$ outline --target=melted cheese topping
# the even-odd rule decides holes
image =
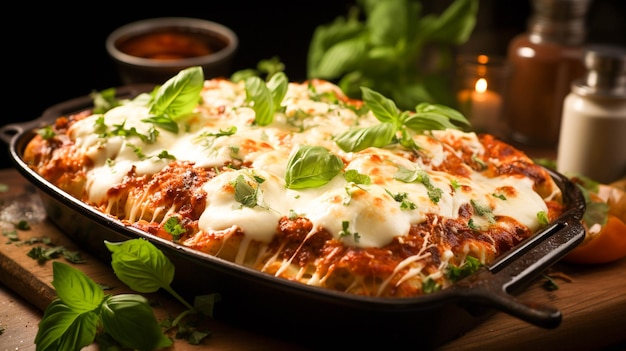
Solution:
[[[445,269],[451,260],[460,265],[468,253],[474,252],[485,264],[498,250],[495,238],[473,238],[470,230],[464,229],[461,248],[456,251],[445,235],[433,236],[429,231],[418,239],[408,234],[418,232],[422,226],[441,232],[453,229],[440,229],[448,222],[486,234],[497,228],[503,233],[534,232],[542,226],[538,218],[539,212],[554,215],[546,200],[536,189],[538,182],[523,172],[493,172],[493,168],[473,165],[471,159],[481,159],[497,168],[512,161],[487,155],[485,146],[476,134],[451,129],[415,135],[413,140],[420,147],[419,156],[399,147],[370,148],[357,152],[343,152],[332,139],[351,128],[375,125],[380,122],[370,113],[360,116],[347,104],[312,99],[307,84],[290,83],[281,112],[276,113],[271,125],[263,127],[253,125],[255,111],[246,103],[244,86],[224,80],[206,81],[201,100],[192,117],[179,124],[180,133],[174,134],[145,121],[149,114],[148,107],[130,103],[116,107],[101,115],[94,115],[72,121],[67,131],[74,157],[87,157],[89,166],[84,168],[83,200],[109,212],[124,200],[123,211],[115,214],[125,220],[154,222],[161,229],[167,216],[182,216],[178,207],[147,208],[165,196],[166,189],[155,190],[155,184],[145,185],[147,190],[130,190],[126,199],[122,194],[129,184],[139,183],[182,163],[215,172],[193,191],[203,193],[202,208],[195,208],[197,229],[186,238],[186,244],[200,248],[212,247],[206,242],[218,242],[217,254],[226,256],[228,240],[235,246],[232,260],[242,263],[251,259],[255,267],[278,275],[316,285],[348,286],[345,291],[364,293],[361,287],[368,284],[359,277],[344,283],[332,272],[340,272],[348,264],[333,257],[362,251],[384,260],[386,253],[375,251],[417,240],[415,254],[399,258],[384,282],[376,284],[375,294],[403,294],[384,290],[389,285],[399,287],[418,276],[420,284],[413,282],[413,292],[422,290],[421,283],[429,278],[441,280]],[[372,179],[370,184],[354,184],[340,174],[321,187],[289,190],[285,185],[288,157],[301,145],[320,145],[341,158],[346,170],[354,170]],[[298,246],[289,250],[278,234],[287,231],[278,229],[282,219],[305,218],[311,226]],[[295,260],[317,236],[326,235],[335,249],[324,249],[325,256],[296,265]],[[431,187],[422,182],[407,182],[395,178],[401,169],[426,173]],[[237,194],[237,181],[243,181],[253,192],[253,205],[244,204]],[[111,131],[117,127],[137,132],[125,136],[96,133],[96,127],[103,124]],[[316,93],[339,92],[336,86],[327,82],[315,81]],[[154,132],[155,128],[159,131],[156,140],[148,141],[141,137]],[[275,246],[280,242],[269,258],[263,253]],[[531,162],[523,154],[513,161]],[[439,198],[433,200],[432,189],[439,189]],[[554,184],[548,184],[552,194],[558,190]],[[434,257],[431,247],[439,247],[439,253]],[[164,152],[175,158],[176,162],[162,156]],[[421,261],[427,259],[433,261],[429,265]],[[457,166],[449,163],[459,159]]]

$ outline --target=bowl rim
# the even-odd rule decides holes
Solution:
[[[232,56],[238,48],[239,44],[239,40],[237,34],[229,28],[219,23],[204,19],[189,17],[157,17],[131,22],[117,28],[107,36],[105,44],[107,51],[112,58],[120,63],[128,65],[155,68],[190,66],[204,66],[225,60]],[[130,55],[123,52],[115,45],[120,38],[127,35],[145,33],[148,29],[161,27],[184,27],[195,28],[215,33],[227,39],[227,43],[225,47],[211,54],[175,60],[157,60]]]

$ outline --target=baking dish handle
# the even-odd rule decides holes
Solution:
[[[537,278],[548,268],[564,256],[582,241],[585,236],[585,231],[577,216],[569,216],[566,222],[556,223],[536,240],[529,241],[515,251],[512,257],[508,257],[506,261],[481,270],[456,284],[457,291],[461,296],[465,307],[471,311],[474,304],[495,309],[506,313],[537,326],[550,329],[556,327],[560,324],[562,316],[560,311],[554,307],[531,302],[522,301],[511,294],[520,291],[523,287]]]

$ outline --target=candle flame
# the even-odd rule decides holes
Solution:
[[[484,93],[487,89],[487,83],[486,79],[483,78],[479,78],[481,79],[478,79],[475,85],[475,90],[479,93]]]

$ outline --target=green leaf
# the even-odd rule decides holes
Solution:
[[[314,31],[309,47],[307,57],[307,77],[315,77],[328,76],[328,72],[323,71],[320,66],[327,50],[340,42],[362,35],[366,30],[365,25],[359,21],[358,17],[359,13],[358,8],[353,8],[347,17],[338,17],[331,23],[318,26]]]
[[[94,103],[93,114],[102,114],[115,107],[121,105],[116,96],[116,88],[110,88],[97,92],[93,92],[89,95],[92,97]]]
[[[455,125],[451,123],[448,119],[443,116],[437,114],[431,113],[422,113],[420,114],[414,114],[409,117],[405,120],[405,125],[412,130],[418,132],[433,130],[444,130],[448,128],[458,129]]]
[[[215,304],[221,300],[221,295],[216,293],[206,295],[196,296],[194,300],[194,308],[199,312],[206,316],[213,317],[213,312]]]
[[[366,87],[362,87],[362,97],[364,102],[378,120],[382,122],[397,123],[400,115],[400,112],[394,101],[371,89]]]
[[[474,273],[479,270],[482,266],[480,260],[472,256],[467,256],[465,262],[460,266],[449,265],[447,274],[449,278],[452,282],[456,282]]]
[[[367,185],[371,184],[371,179],[368,175],[360,173],[357,170],[353,169],[349,169],[351,170],[346,170],[344,174],[344,179],[345,177],[346,181],[351,182],[356,184],[360,184]]]
[[[407,11],[407,1],[403,0],[393,0],[391,1],[380,1],[373,5],[367,14],[366,23],[369,33],[371,42],[375,45],[394,45],[405,38],[408,32],[409,20]]]
[[[355,128],[343,133],[334,138],[335,143],[343,150],[347,152],[357,152],[365,149],[369,147],[385,147],[391,143],[395,134],[396,130],[395,126],[390,123],[381,123],[369,127]]]
[[[273,120],[273,116],[275,109],[271,92],[264,81],[260,78],[255,76],[245,80],[246,100],[252,103],[252,107],[255,112],[255,125],[264,126],[271,124]]]
[[[400,167],[398,171],[393,177],[395,179],[407,183],[411,183],[415,182],[423,184],[427,190],[428,195],[430,200],[434,203],[438,203],[443,193],[443,190],[433,185],[427,172],[420,169],[412,170],[402,167]]]
[[[61,262],[53,261],[53,279],[52,284],[55,288],[58,297],[74,311],[80,313],[95,310],[100,304],[104,296],[103,289],[81,271]]]
[[[161,128],[171,132],[177,134],[179,130],[178,124],[169,116],[153,116],[141,120],[142,122],[155,124]]]
[[[134,294],[122,294],[109,297],[103,304],[101,310],[102,323],[105,330],[108,333],[123,346],[137,350],[144,351],[149,351],[166,347],[172,345],[172,340],[167,337],[161,329],[148,302],[144,297]]]
[[[168,116],[177,122],[182,117],[192,112],[198,103],[204,83],[204,77],[202,68],[198,66],[194,66],[182,70],[175,76],[170,79],[157,90],[150,108],[150,113],[157,116]]]
[[[462,113],[454,109],[444,105],[439,104],[421,103],[415,107],[416,116],[425,116],[436,115],[444,117],[449,120],[457,126],[464,128],[470,128],[471,124]]]
[[[73,309],[59,299],[55,299],[46,309],[40,322],[38,331],[34,341],[37,346],[38,351],[74,350],[78,351],[92,343],[95,339],[99,317],[98,313],[94,311],[80,312]]]
[[[258,205],[258,198],[259,186],[257,182],[254,187],[251,185],[249,183],[241,173],[233,180],[229,183],[234,187],[235,192],[234,196],[236,201],[240,203],[246,207],[253,208]]]
[[[285,177],[286,187],[292,189],[314,188],[326,184],[333,178],[340,173],[344,166],[343,162],[340,157],[332,153],[327,149],[321,146],[314,146],[302,145],[290,155],[287,166],[287,171]]]
[[[106,247],[112,252],[112,265],[114,272],[120,280],[126,284],[132,289],[138,292],[145,293],[156,292],[159,288],[163,288],[169,291],[169,287],[174,277],[175,267],[167,257],[151,243],[144,239],[137,238],[118,243],[105,242]]]
[[[443,13],[438,16],[431,15],[425,16],[422,20],[427,26],[431,26],[431,30],[427,31],[430,35],[431,40],[439,42],[455,44],[462,44],[468,40],[475,26],[479,4],[479,0],[455,0]]]
[[[347,17],[338,17],[332,23],[318,26],[313,33],[307,58],[307,79],[322,78],[335,81],[350,98],[361,98],[361,87],[369,87],[392,98],[401,109],[409,109],[421,102],[456,104],[449,73],[453,66],[454,45],[460,45],[467,41],[475,26],[479,0],[455,0],[440,14],[422,15],[422,4],[416,0],[360,0],[351,8]]]
[[[285,96],[287,91],[289,82],[287,77],[284,72],[277,72],[271,77],[267,83],[268,88],[272,97],[273,105],[275,110],[280,107]]]
[[[365,36],[361,36],[337,43],[328,49],[321,58],[316,69],[316,77],[319,78],[332,80],[344,73],[359,68],[360,64],[363,60],[363,57],[367,55],[368,48],[368,44]]]

